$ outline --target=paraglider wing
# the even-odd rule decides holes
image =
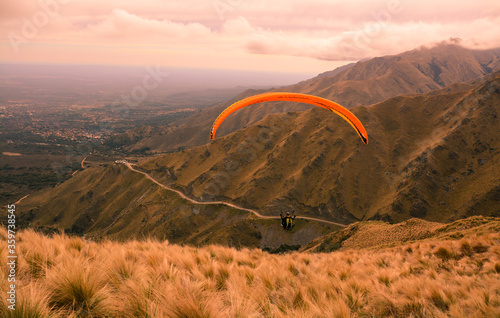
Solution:
[[[210,137],[214,139],[216,131],[223,121],[232,113],[247,106],[259,103],[271,101],[287,101],[305,103],[315,105],[324,108],[333,112],[340,116],[350,124],[356,131],[364,143],[368,145],[368,136],[365,128],[356,116],[347,109],[336,103],[326,99],[312,95],[297,93],[275,92],[265,93],[248,97],[234,103],[223,111],[217,118],[213,124]]]

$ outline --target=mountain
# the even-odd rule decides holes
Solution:
[[[459,84],[424,94],[402,95],[368,107],[362,106],[351,109],[368,130],[370,143],[364,146],[350,126],[340,118],[320,108],[315,108],[305,111],[271,115],[253,125],[216,140],[210,144],[146,160],[140,164],[142,168],[189,195],[202,200],[226,200],[273,215],[281,208],[294,207],[299,214],[318,216],[343,223],[369,219],[381,219],[393,222],[400,222],[412,217],[446,222],[473,215],[500,216],[500,175],[498,170],[500,142],[498,135],[500,104],[500,72],[496,72],[472,88]]]
[[[136,167],[160,183],[182,192],[190,198],[206,203],[217,201],[229,202],[268,216],[276,216],[282,211],[295,210],[298,215],[346,224],[364,220],[381,220],[396,223],[416,218],[434,222],[448,222],[476,215],[499,217],[500,213],[499,139],[498,134],[500,106],[500,72],[494,72],[482,78],[426,92],[401,95],[367,106],[358,106],[350,108],[364,124],[369,134],[369,145],[364,145],[349,125],[339,117],[319,107],[270,114],[261,120],[221,137],[210,143],[175,152],[142,159]],[[219,204],[195,204],[160,186],[140,173],[132,171],[120,162],[85,169],[57,187],[33,194],[23,200],[18,206],[20,226],[29,226],[49,232],[60,229],[97,238],[126,239],[132,237],[152,236],[176,243],[200,245],[222,243],[237,246],[270,247],[306,245],[316,238],[339,228],[332,224],[298,219],[295,231],[283,233],[277,220],[262,219],[243,210]],[[194,120],[190,131],[188,124],[182,128],[169,127],[168,136],[177,138],[179,144],[187,140],[190,145],[202,140]],[[214,120],[201,116],[207,112],[199,111],[198,124]],[[354,70],[356,65],[337,73],[335,77]],[[215,113],[219,110],[215,107],[206,111]],[[256,114],[250,118],[257,120]]]
[[[332,71],[323,73],[314,78],[290,86],[273,89],[270,91],[285,91],[311,94],[330,99],[349,108],[362,105],[370,105],[403,94],[428,92],[443,88],[453,83],[462,83],[479,79],[492,72],[500,70],[500,48],[487,50],[471,50],[455,44],[442,43],[428,48],[422,47],[398,55],[379,57],[347,65]],[[162,130],[156,134],[143,138],[130,149],[150,148],[154,152],[171,151],[205,144],[209,142],[209,133],[212,123],[220,112],[235,101],[251,95],[264,92],[263,90],[249,90],[228,101],[200,111]],[[259,104],[242,110],[231,115],[218,130],[218,138],[261,120],[270,114],[291,111],[302,111],[310,108],[310,106],[285,102]]]
[[[357,63],[341,72],[333,72],[331,76],[320,76],[291,87],[305,93],[309,93],[336,100],[347,107],[362,105],[369,105],[398,95],[410,93],[423,93],[442,88],[454,83],[465,82],[480,78],[492,72],[500,69],[500,49],[486,50],[470,50],[455,44],[442,43],[429,48],[421,47],[398,55],[379,57]]]
[[[265,215],[276,216],[282,211],[294,209],[298,215],[319,218],[345,224],[363,220],[381,220],[396,223],[415,218],[436,222],[448,222],[476,215],[500,217],[500,142],[498,135],[500,104],[500,71],[487,77],[474,86],[458,84],[423,94],[401,95],[371,106],[356,107],[352,110],[365,125],[369,135],[369,145],[363,145],[352,128],[340,118],[320,108],[313,108],[306,111],[273,114],[254,124],[202,146],[145,159],[137,167],[163,184],[179,190],[190,197],[203,202],[223,201],[254,209]],[[152,236],[181,244],[205,245],[212,243],[255,247],[304,246],[322,235],[338,230],[338,226],[298,219],[294,232],[284,233],[277,220],[260,219],[246,212],[218,204],[210,205],[193,204],[174,193],[161,188],[143,175],[128,169],[122,164],[114,163],[85,169],[63,184],[27,197],[18,206],[20,226],[29,226],[49,232],[60,229],[97,238],[108,237],[122,240],[134,237]]]

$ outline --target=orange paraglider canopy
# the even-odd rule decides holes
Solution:
[[[298,93],[276,92],[272,92],[270,93],[265,93],[248,97],[234,103],[225,109],[217,118],[213,124],[210,135],[211,139],[214,139],[216,131],[223,121],[232,113],[247,106],[259,103],[271,101],[287,101],[305,103],[315,105],[324,108],[333,112],[340,116],[350,124],[356,131],[364,143],[368,145],[368,136],[365,128],[356,116],[348,110],[335,102],[319,97],[311,95]]]

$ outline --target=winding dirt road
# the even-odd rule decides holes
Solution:
[[[178,190],[169,187],[161,183],[152,177],[147,173],[138,170],[132,167],[132,164],[124,161],[122,161],[129,169],[133,171],[144,175],[150,180],[161,187],[169,191],[175,192],[181,197],[186,200],[194,204],[205,205],[224,205],[240,210],[252,213],[256,216],[260,218],[267,219],[280,219],[280,216],[266,216],[261,214],[254,210],[238,206],[234,204],[226,202],[220,201],[216,201],[208,202],[198,201],[186,196],[185,194]],[[297,216],[297,218],[331,224],[343,227],[346,227],[347,225],[334,222],[326,220],[316,218],[303,216]]]

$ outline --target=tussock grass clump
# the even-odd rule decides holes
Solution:
[[[27,230],[20,233],[18,242],[17,303],[16,311],[9,311],[5,296],[0,301],[0,317],[265,317],[500,317],[500,233],[493,233],[439,240],[426,240],[389,247],[349,250],[338,252],[313,254],[296,252],[282,255],[270,254],[254,249],[238,250],[214,245],[203,248],[182,247],[155,240],[135,241],[120,243],[106,241],[98,243],[70,237],[62,234],[49,237]],[[0,271],[0,288],[6,291],[8,270],[4,261]],[[5,231],[0,230],[0,242],[6,247]],[[1,248],[0,255],[6,260],[6,248]]]
[[[80,315],[93,316],[102,316],[112,309],[106,302],[110,295],[104,277],[97,268],[93,268],[88,265],[85,260],[72,260],[55,268],[54,271],[49,272],[47,279],[48,302],[51,307],[68,312],[76,312]]]
[[[21,295],[16,302],[16,310],[11,310],[7,307],[3,307],[7,304],[3,303],[4,302],[0,303],[0,313],[2,313],[1,317],[10,318],[22,318],[31,317],[29,318],[63,317],[56,311],[51,311],[48,305],[47,299],[46,295],[39,293],[40,286],[27,286],[23,288]]]
[[[453,252],[447,247],[445,246],[441,246],[437,248],[436,248],[433,254],[439,258],[443,259],[444,260],[448,260],[454,257],[454,256]]]

